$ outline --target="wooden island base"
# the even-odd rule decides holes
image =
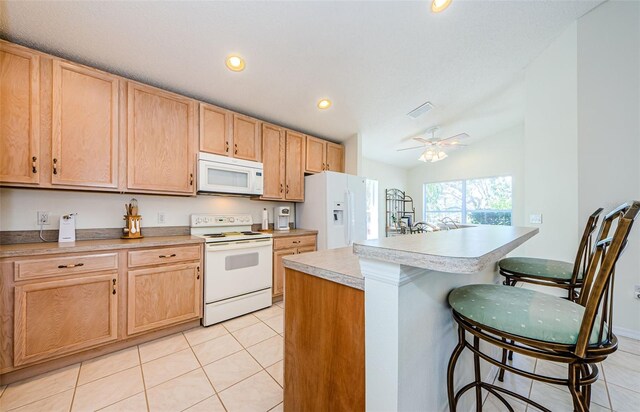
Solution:
[[[284,370],[284,411],[365,411],[365,370],[364,295],[363,291],[287,268],[285,274],[285,347]]]

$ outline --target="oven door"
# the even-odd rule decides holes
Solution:
[[[272,287],[272,238],[232,242],[206,243],[205,264],[205,303],[210,303]]]
[[[205,192],[239,194],[261,194],[255,193],[254,180],[255,170],[245,167],[200,160],[199,162],[198,185],[198,191]]]

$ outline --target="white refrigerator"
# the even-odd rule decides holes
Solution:
[[[317,250],[333,249],[352,245],[354,241],[366,240],[366,187],[365,178],[336,172],[324,172],[305,177],[305,202],[296,207],[296,227],[307,229],[318,230],[317,243]]]

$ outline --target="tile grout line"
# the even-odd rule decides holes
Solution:
[[[147,412],[151,411],[150,410],[150,409],[147,392],[146,383],[144,376],[144,370],[142,366],[143,364],[141,358],[140,349],[139,345],[136,345],[136,351],[138,355],[139,364],[141,372],[143,384],[143,391],[144,393],[147,410]]]
[[[75,402],[75,397],[78,386],[79,379],[82,367],[82,364],[85,362],[80,362],[80,364],[78,368],[78,372],[76,378],[76,382],[73,389],[73,393],[71,402],[69,406],[69,412],[72,410],[74,402]]]
[[[222,405],[224,410],[227,411],[227,409],[219,395],[219,394],[205,370],[200,360],[193,349],[193,347],[189,341],[184,335],[184,331],[182,333],[186,340],[193,355],[200,366],[200,368],[203,372],[212,389],[214,390],[214,394]],[[188,407],[190,408],[210,398],[210,397]],[[223,328],[231,335],[227,328],[222,325]],[[204,343],[216,339],[214,338],[209,340],[201,343]],[[221,337],[226,335],[222,335]],[[200,326],[203,327],[205,326]],[[230,356],[232,355],[227,355]]]
[[[603,366],[601,361],[600,365],[600,369],[601,369],[606,393],[609,404],[609,410],[613,412],[613,407],[611,397],[609,391],[609,384],[606,379],[606,374]]]

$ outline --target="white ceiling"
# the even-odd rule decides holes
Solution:
[[[339,142],[361,132],[364,156],[407,167],[416,165],[417,153],[395,153],[395,149],[410,137],[439,123],[442,135],[466,131],[476,140],[522,121],[522,69],[572,22],[603,0],[556,1],[552,0],[490,1],[454,0],[450,8],[437,16],[429,11],[430,1],[404,2],[397,1],[363,2],[331,1],[235,2],[62,2],[0,1],[0,37],[168,89]],[[233,51],[246,58],[247,67],[242,73],[231,73],[224,65],[224,57]],[[436,108],[415,121],[405,114],[429,99]],[[316,101],[323,96],[333,100],[333,107],[325,112],[316,109]]]

